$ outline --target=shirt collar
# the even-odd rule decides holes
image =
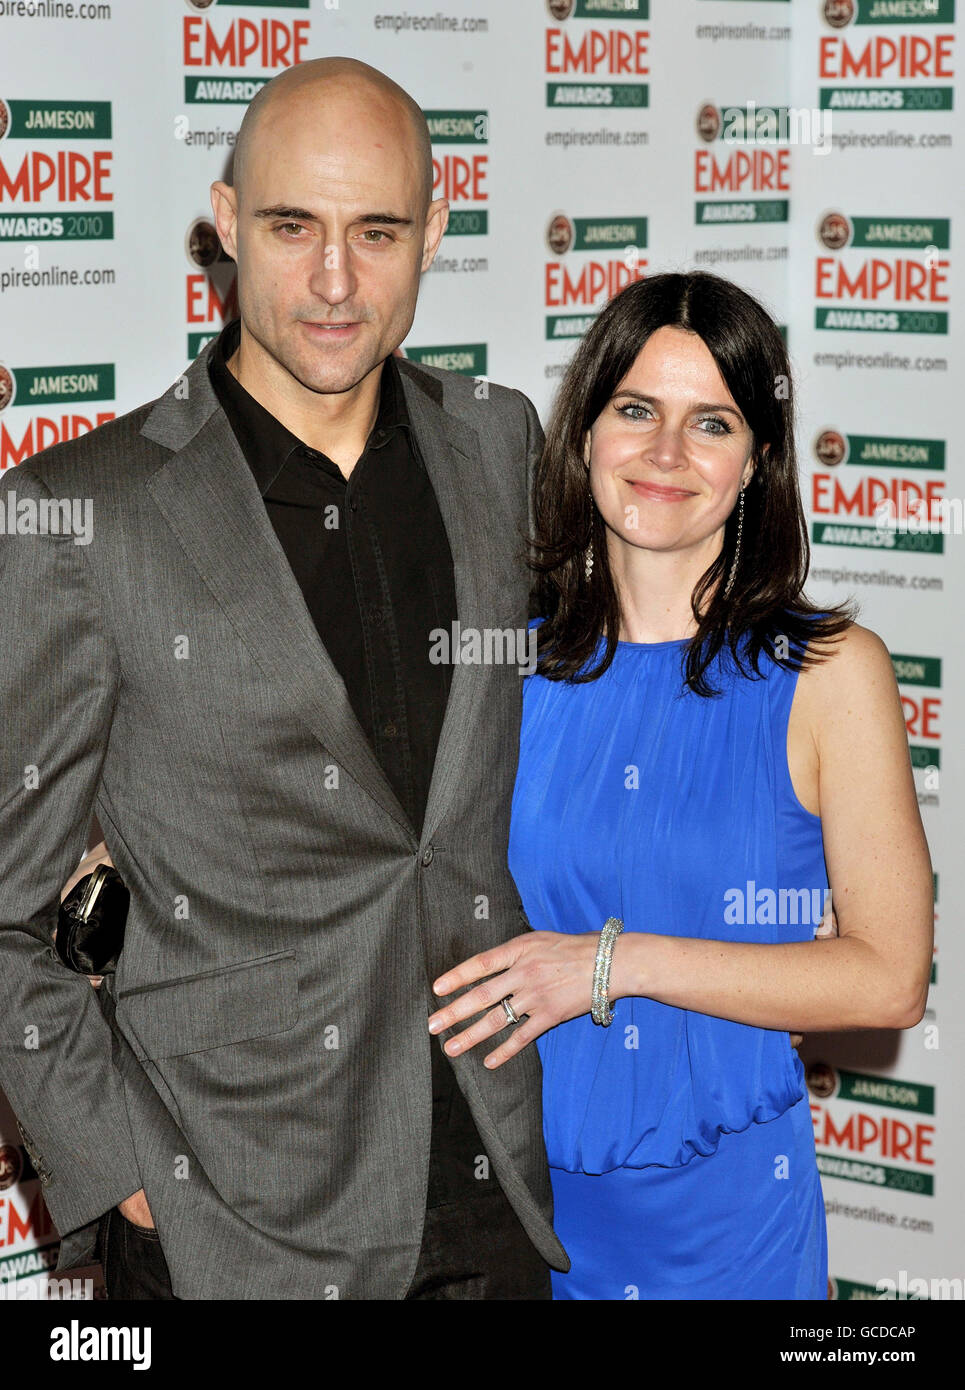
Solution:
[[[208,365],[211,382],[263,496],[296,450],[303,451],[306,457],[320,459],[327,457],[312,449],[287,428],[245,389],[228,368],[227,363],[236,350],[240,340],[240,320],[236,319],[226,325],[215,341]],[[410,427],[400,373],[394,356],[390,355],[384,362],[380,382],[379,408],[375,424],[366,445],[366,450],[382,448],[388,441],[391,430]]]

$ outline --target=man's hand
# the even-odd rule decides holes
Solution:
[[[101,841],[98,845],[91,849],[62,888],[60,896],[61,902],[80,879],[91,873],[101,862],[113,868],[113,862],[105,842]]]
[[[118,1209],[122,1216],[136,1225],[152,1229],[155,1227],[144,1191],[140,1189],[122,1202],[118,1204]]]
[[[97,865],[102,863],[114,868],[106,842],[102,841],[91,849],[62,888],[60,897],[61,903],[80,879],[93,872]],[[88,977],[92,986],[98,989],[104,977],[96,974]],[[56,938],[56,927],[53,934]]]

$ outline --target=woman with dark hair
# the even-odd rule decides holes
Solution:
[[[542,595],[537,672],[526,681],[509,859],[533,931],[464,963],[435,982],[440,996],[474,985],[431,1018],[433,1032],[476,1018],[445,1044],[450,1056],[511,1029],[485,1062],[499,1067],[537,1038],[544,1069],[544,1125],[560,1236],[573,1261],[570,1273],[552,1275],[557,1299],[825,1299],[827,1258],[824,1211],[802,1066],[788,1032],[913,1027],[925,1009],[932,950],[932,882],[894,674],[885,645],[843,609],[816,609],[802,594],[810,555],[797,478],[790,368],[780,331],[755,298],[714,274],[661,274],[632,285],[608,304],[586,336],[564,379],[535,486],[535,563]],[[815,940],[831,882],[839,934]]]

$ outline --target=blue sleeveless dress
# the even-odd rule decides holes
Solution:
[[[786,758],[786,732],[797,675],[763,657],[761,679],[747,679],[723,656],[708,673],[722,697],[700,698],[682,684],[684,641],[649,644],[621,643],[605,675],[583,686],[527,677],[510,835],[510,865],[530,924],[536,931],[597,933],[608,916],[622,917],[626,931],[758,943],[810,940],[819,923],[827,884],[820,820],[801,805],[793,790]],[[786,1032],[765,1030],[635,997],[617,1000],[610,1028],[597,1027],[587,1014],[553,1028],[537,1042],[543,1066],[544,1126],[554,1197],[556,1230],[573,1263],[569,1274],[551,1274],[555,1299],[827,1299],[827,1252],[825,1218],[803,1068]]]

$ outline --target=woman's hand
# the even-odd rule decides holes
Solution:
[[[445,1044],[447,1055],[456,1056],[511,1026],[511,1035],[484,1059],[486,1067],[497,1068],[550,1028],[590,1011],[593,974],[599,934],[529,932],[469,959],[437,979],[432,988],[437,995],[448,995],[480,979],[485,981],[429,1017],[429,1032],[438,1033],[478,1014],[484,1015]],[[500,1001],[510,995],[513,1009],[521,1021],[512,1026]]]

